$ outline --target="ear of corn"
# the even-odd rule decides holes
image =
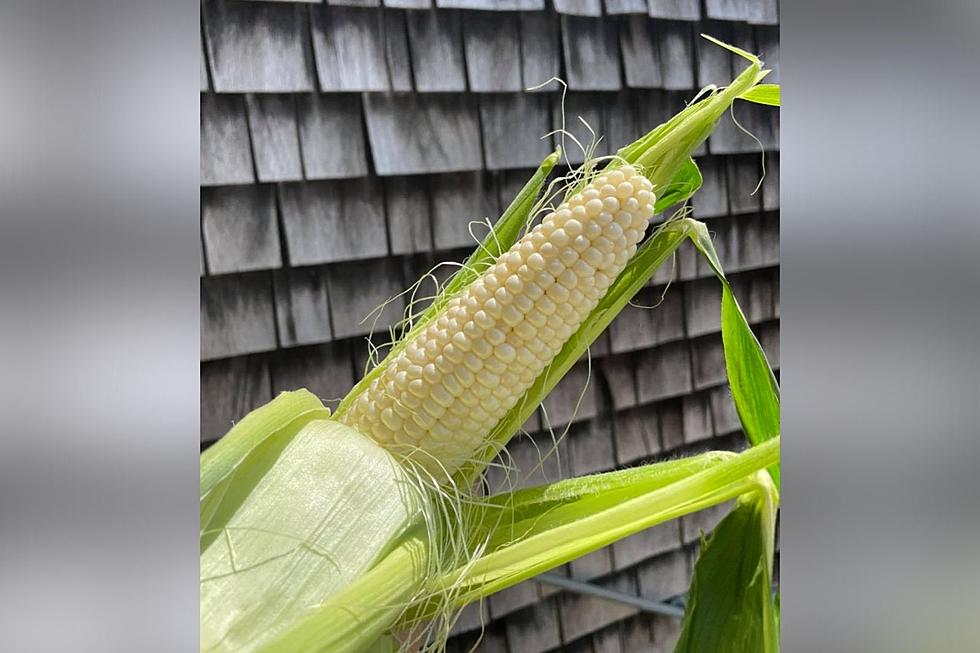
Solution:
[[[544,178],[532,180],[533,193],[510,207],[504,230],[487,237],[491,244],[472,258],[486,264],[463,269],[404,339],[394,345],[387,359],[358,384],[329,421],[312,401],[274,403],[256,411],[202,459],[201,624],[203,649],[216,651],[235,650],[364,652],[386,632],[416,625],[411,616],[433,616],[419,607],[437,605],[437,613],[581,554],[654,523],[725,499],[747,474],[778,459],[778,440],[730,465],[725,460],[716,475],[697,473],[653,490],[626,474],[620,489],[600,498],[589,493],[603,483],[579,478],[579,495],[550,495],[563,509],[552,513],[547,501],[518,506],[523,518],[509,521],[525,531],[497,532],[508,510],[477,513],[478,525],[463,520],[466,488],[553,386],[663,260],[687,237],[706,238],[703,225],[687,219],[669,223],[636,249],[651,214],[663,205],[653,201],[653,191],[674,203],[695,190],[701,179],[689,157],[732,101],[765,76],[757,60],[725,90],[711,90],[674,118],[624,150],[605,170],[574,185],[563,204],[518,242]],[[458,492],[425,490],[426,480],[398,463],[402,456],[441,478],[455,470]],[[451,550],[469,535],[491,548]],[[669,185],[679,179],[689,190],[671,192]],[[403,410],[418,399],[416,412]],[[498,234],[503,247],[493,251]]]
[[[631,166],[605,172],[558,207],[497,259],[496,263],[449,302],[448,307],[388,364],[341,420],[391,449],[431,470],[451,475],[476,452],[492,427],[512,408],[585,320],[635,252],[654,212],[652,183]]]

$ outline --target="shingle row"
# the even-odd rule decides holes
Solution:
[[[697,0],[659,0],[650,2],[648,16],[638,12],[624,17],[600,17],[600,0],[556,0],[557,11],[460,11],[450,8],[420,11],[350,6],[304,6],[286,2],[252,3],[239,0],[208,0],[203,7],[205,54],[202,58],[201,89],[208,88],[206,64],[210,69],[213,90],[219,93],[367,92],[407,91],[428,92],[507,92],[535,86],[560,73],[573,90],[618,90],[624,87],[690,89],[695,87],[695,40],[699,15]],[[758,29],[760,45],[774,51],[772,27],[737,23],[738,27],[752,36]],[[730,20],[748,20],[720,2],[718,20],[710,25],[724,35]],[[711,83],[724,83],[728,76],[710,78]],[[554,47],[560,37],[562,48]],[[625,63],[625,77],[619,61]]]
[[[601,138],[593,154],[608,154],[655,127],[683,106],[685,92],[637,91],[613,93],[569,92],[565,95],[514,93],[457,96],[452,94],[368,94],[364,95],[336,94],[265,95],[205,94],[201,95],[201,183],[205,186],[365,177],[372,166],[380,177],[482,170],[523,170],[535,167],[557,144],[562,146],[568,162],[577,165],[584,159],[584,150]],[[710,152],[723,154],[772,152],[778,146],[778,120],[774,111],[759,105],[738,102],[731,118],[723,118],[709,141]],[[722,175],[716,175],[706,183],[715,183]],[[550,131],[561,129],[565,132],[549,136]]]

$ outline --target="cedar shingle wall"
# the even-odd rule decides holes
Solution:
[[[568,83],[564,109],[567,129],[581,140],[590,136],[575,116],[580,115],[603,137],[596,153],[609,153],[669,117],[704,84],[726,82],[741,65],[730,54],[695,36],[702,31],[762,55],[779,81],[777,0],[331,0],[325,3],[206,0],[203,4],[201,87],[201,314],[202,447],[218,438],[242,415],[280,391],[305,386],[327,401],[339,399],[364,370],[367,332],[392,325],[406,305],[402,297],[365,321],[369,312],[441,260],[460,261],[472,245],[469,222],[498,216],[556,140],[540,137],[561,125],[561,89],[555,82],[534,91],[524,90],[558,76]],[[719,287],[706,266],[686,245],[592,347],[592,360],[575,367],[509,448],[519,475],[491,474],[491,486],[528,485],[695,451],[746,446],[727,390],[719,330]],[[754,193],[762,171],[757,142],[726,118],[697,155],[706,183],[692,201],[696,217],[707,221],[738,297],[774,365],[778,366],[779,303],[778,112],[739,102],[735,118],[769,151],[763,187]],[[563,591],[531,580],[497,594],[482,606],[486,630],[477,650],[508,653],[670,651],[679,631],[678,621]],[[725,512],[718,508],[651,529],[556,570],[576,578],[656,600],[685,592],[700,529],[709,529]],[[449,651],[467,651],[478,639],[481,615],[475,605],[462,615]],[[567,434],[555,449],[547,424]],[[536,470],[540,454],[556,453]],[[569,149],[574,164],[582,155]]]

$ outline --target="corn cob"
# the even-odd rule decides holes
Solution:
[[[602,174],[534,226],[478,278],[449,302],[443,312],[409,342],[340,419],[388,449],[403,454],[430,470],[451,474],[478,449],[491,429],[527,390],[595,306],[635,252],[653,213],[654,198],[650,181],[628,165]]]

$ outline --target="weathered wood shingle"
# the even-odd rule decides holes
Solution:
[[[303,176],[294,96],[274,94],[253,94],[246,97],[250,130],[257,175],[260,182],[286,181],[302,180]]]
[[[384,180],[386,210],[391,250],[393,254],[406,254],[430,251],[432,247],[430,208],[427,177],[391,177]]]
[[[200,173],[201,185],[240,184],[254,182],[254,177],[250,142],[243,98],[237,95],[225,95],[203,94],[201,98],[200,134],[201,166]]]
[[[324,179],[361,177],[368,172],[362,124],[361,101],[356,95],[344,94],[309,94],[300,96],[298,101],[299,131],[304,169],[307,179]]]
[[[338,338],[347,338],[372,332],[384,335],[387,328],[402,319],[405,298],[399,296],[405,288],[400,268],[393,259],[375,259],[346,263],[338,263],[328,267],[328,289],[331,302],[334,335]],[[382,310],[375,312],[382,304],[386,304]]]
[[[500,209],[493,178],[485,173],[460,173],[433,176],[430,181],[432,216],[432,227],[436,249],[465,248],[472,249],[489,231],[488,220],[491,225],[499,217]]]
[[[691,370],[688,343],[684,341],[665,345],[639,352],[636,357],[637,373],[637,383],[639,398],[642,403],[659,400],[668,397],[681,395],[692,390]]]
[[[520,12],[520,26],[522,61],[522,78],[524,89],[540,86],[560,74],[559,26],[557,16],[549,11]],[[553,81],[543,86],[540,90],[554,90],[558,88],[558,83]]]
[[[208,268],[212,274],[218,274],[281,267],[281,258],[274,187],[268,185],[256,186],[232,186],[203,189],[201,201],[202,231],[208,259]]]
[[[381,256],[387,254],[387,241],[383,197],[378,179],[363,178],[355,180],[285,184],[280,187],[284,227],[289,258],[291,265],[305,265]]]
[[[482,154],[478,113],[475,98],[441,95],[367,94],[365,101],[367,128],[375,167],[379,175],[392,175],[477,170],[482,169]]]
[[[211,442],[221,437],[237,422],[249,412],[272,399],[268,362],[264,356],[245,356],[201,364],[200,423],[200,439],[202,443]]]
[[[600,0],[552,0],[556,11],[563,14],[579,16],[598,17],[602,15],[602,9]]]
[[[778,21],[777,10],[777,0],[705,0],[707,17],[731,21],[744,21],[762,24],[774,24]]]
[[[648,12],[651,17],[659,18],[692,21],[696,21],[701,17],[699,0],[648,0]]]
[[[458,12],[450,10],[425,11],[411,12],[406,13],[412,62],[416,90],[422,92],[460,92],[466,90],[466,80],[463,59],[460,16]]]
[[[659,88],[663,86],[663,78],[657,34],[655,30],[655,23],[645,16],[635,15],[627,18],[622,24],[621,45],[627,86],[643,88]]]
[[[278,332],[280,346],[285,347],[326,342],[332,338],[329,306],[324,267],[315,267],[302,267],[279,271],[274,276],[274,286]]]
[[[330,406],[336,406],[337,400],[345,396],[354,383],[352,362],[348,343],[343,342],[305,347],[299,347],[285,351],[277,356],[271,366],[273,389],[274,393],[302,388],[306,388]]]
[[[689,23],[674,21],[657,21],[655,29],[659,38],[663,83],[663,88],[672,90],[693,89],[695,85],[694,72],[693,30]]]
[[[564,57],[566,80],[571,90],[617,90],[621,88],[621,78],[618,36],[616,26],[613,22],[584,17],[566,15],[561,17],[562,41],[562,49]]]
[[[536,167],[552,150],[551,136],[547,136],[551,130],[550,98],[547,94],[511,93],[483,95],[480,99],[480,114],[486,167],[493,170]]]
[[[320,7],[312,7],[312,40],[320,88],[324,91],[383,91],[391,88],[385,56],[383,14],[376,9],[355,7]]]
[[[309,31],[307,7],[285,3],[249,3],[232,0],[208,0],[203,3],[205,31],[215,90],[219,92],[295,92],[312,90],[313,86],[311,58],[308,45]]]
[[[605,12],[610,15],[627,14],[644,14],[648,12],[647,0],[604,0]]]
[[[478,93],[491,92],[518,91],[522,88],[521,71],[519,16],[515,13],[478,11],[463,13],[463,30],[465,58],[470,90]]]
[[[208,360],[256,352],[268,351],[277,348],[276,331],[271,282],[268,273],[259,272],[239,275],[228,275],[201,278],[200,295],[201,317],[201,360]]]

